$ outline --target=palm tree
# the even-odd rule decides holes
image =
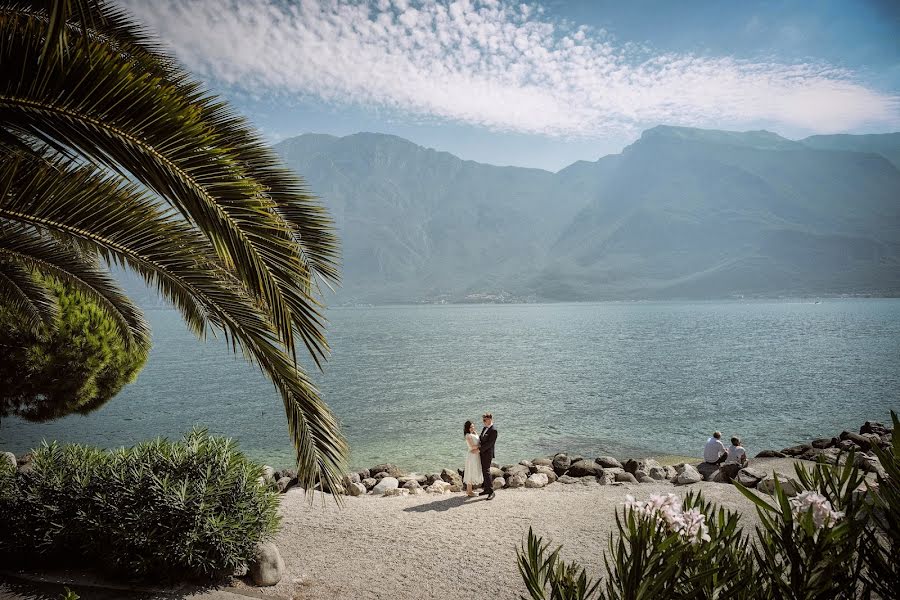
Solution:
[[[309,490],[318,482],[334,486],[344,472],[348,450],[337,421],[296,359],[298,339],[318,368],[328,352],[318,284],[338,281],[338,244],[329,215],[296,175],[287,170],[242,118],[193,79],[122,10],[101,0],[0,0],[0,289],[0,301],[34,326],[51,321],[55,305],[35,273],[68,283],[99,302],[115,321],[126,344],[150,345],[149,330],[139,309],[122,293],[108,273],[107,265],[125,266],[137,272],[177,308],[192,331],[201,338],[209,331],[223,333],[235,352],[239,350],[270,378],[283,400],[302,484]]]

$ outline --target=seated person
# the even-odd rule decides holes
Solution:
[[[741,440],[737,437],[731,437],[731,445],[727,450],[725,463],[720,468],[723,473],[730,482],[743,467],[747,467],[748,461],[746,451],[741,445]]]
[[[725,461],[727,457],[726,449],[721,440],[721,433],[716,430],[713,435],[707,442],[704,448],[703,454],[703,458],[706,463],[714,465],[717,465]]]

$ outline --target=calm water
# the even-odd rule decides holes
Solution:
[[[498,459],[503,463],[566,448],[589,455],[669,453],[696,455],[712,429],[742,436],[749,451],[779,447],[857,427],[866,419],[889,420],[889,409],[900,410],[900,300],[836,300],[820,302],[629,303],[481,306],[401,306],[329,310],[332,357],[319,380],[324,396],[341,419],[353,450],[352,464],[359,468],[386,460],[420,470],[463,464],[462,423],[491,409],[499,428]],[[280,399],[259,371],[230,356],[222,341],[197,342],[186,330],[174,311],[149,312],[154,334],[154,351],[138,380],[97,413],[40,425],[5,418],[0,429],[0,448],[21,452],[47,438],[109,446],[128,445],[158,435],[177,436],[196,423],[237,439],[249,455],[277,466],[290,464],[291,450]]]

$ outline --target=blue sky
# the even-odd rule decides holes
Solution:
[[[660,124],[743,130],[765,128],[795,139],[818,133],[868,133],[900,130],[900,3],[855,1],[685,2],[614,1],[525,3],[380,0],[365,3],[336,0],[246,0],[239,2],[212,0],[121,0],[139,19],[153,29],[190,70],[231,101],[273,142],[307,132],[345,135],[363,130],[389,133],[472,160],[558,170],[576,160],[592,160],[620,150],[647,128]]]

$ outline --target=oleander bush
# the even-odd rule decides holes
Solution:
[[[820,463],[809,469],[796,464],[797,496],[789,497],[777,479],[772,499],[764,499],[758,493],[735,484],[755,505],[760,522],[751,536],[741,530],[739,513],[718,508],[698,494],[689,493],[683,500],[674,494],[655,495],[645,502],[626,496],[625,506],[615,514],[617,532],[610,535],[608,552],[604,558],[605,578],[593,580],[581,565],[560,559],[561,546],[553,549],[530,529],[518,555],[518,567],[529,595],[533,600],[647,600],[663,598],[794,600],[900,598],[900,441],[894,436],[890,450],[873,448],[883,468],[873,485],[857,467],[852,453],[836,467]],[[898,431],[898,416],[892,412],[894,431]]]
[[[194,429],[177,442],[159,439],[111,452],[81,445],[45,444],[35,452],[29,470],[19,471],[7,467],[0,476],[0,546],[0,553],[6,560],[21,563],[55,561],[90,563],[127,576],[214,577],[229,574],[252,558],[256,545],[274,535],[278,526],[278,494],[260,480],[263,468],[247,459],[230,439],[212,436],[202,429]]]

